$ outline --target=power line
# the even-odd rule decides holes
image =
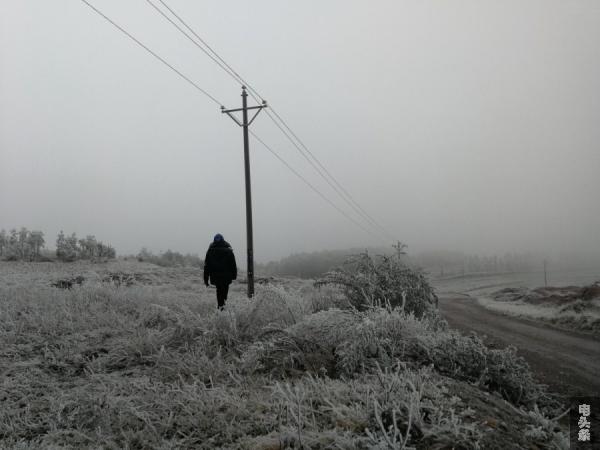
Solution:
[[[237,82],[239,81],[235,74],[231,73],[225,65],[212,55],[203,47],[200,45],[178,25],[150,0],[146,0],[149,5],[150,5],[160,14],[175,27],[186,37],[198,48],[203,52]],[[166,7],[171,11],[170,8]]]
[[[372,218],[325,167],[296,134],[287,123],[271,105],[270,107],[273,113],[281,123],[281,126],[269,111],[265,110],[268,116],[292,144],[340,197],[360,216],[372,225],[376,227],[390,238],[395,239],[385,228]],[[250,93],[257,102],[261,103],[265,99],[238,73],[192,28],[163,0],[158,1],[188,30],[213,54],[211,56],[206,49],[200,45],[176,24],[168,16],[149,0],[145,0],[184,35],[217,64],[231,77],[236,81],[248,87]],[[312,157],[312,161],[305,153],[305,150]],[[318,165],[317,167],[313,161],[313,159]]]
[[[362,213],[363,217],[365,217],[373,224],[386,234],[393,239],[394,238],[387,230],[371,217],[337,180],[335,178],[307,147],[303,142],[293,131],[273,107],[270,108],[273,113],[296,140],[306,151],[340,189],[345,195]],[[292,140],[288,135],[288,139]]]
[[[80,0],[85,4],[120,31],[153,56],[165,65],[207,97],[217,105],[222,105],[222,103],[173,66],[120,26],[86,0]],[[259,142],[282,163],[325,201],[337,210],[341,214],[364,231],[372,235],[372,232],[370,231],[340,208],[309,182],[259,137],[254,132],[250,131],[253,137]],[[275,124],[279,126],[282,131],[287,137],[287,133],[274,121]],[[159,1],[164,4],[162,0]]]
[[[360,206],[356,206],[346,198],[344,196],[342,192],[346,192],[329,173],[319,161],[312,154],[307,148],[306,150],[319,165],[318,167],[298,145],[291,137],[288,133],[271,115],[268,111],[265,111],[272,121],[276,125],[292,144],[334,191],[360,216],[368,222],[381,229],[377,223],[373,220],[366,213],[362,212]],[[324,175],[323,171],[328,174],[331,179],[339,186],[339,188],[335,185]],[[393,237],[383,229],[384,233],[393,239]],[[318,168],[320,165],[322,169]],[[339,191],[341,187],[342,191]]]
[[[213,96],[203,89],[193,81],[170,64],[160,56],[153,51],[120,26],[91,4],[86,0],[80,0],[85,4],[124,34],[136,43],[161,62],[190,84],[216,104],[220,106],[223,102],[220,102]]]
[[[307,155],[293,140],[288,133],[273,117],[267,109],[265,112],[270,118],[273,122],[294,146],[300,153],[325,181],[343,200],[345,200],[343,196],[337,187],[324,175],[322,171]],[[352,204],[348,204],[355,210],[356,212],[356,208]],[[361,215],[359,210],[357,214]],[[348,203],[347,199],[345,203]]]
[[[258,92],[254,89],[213,49],[171,8],[162,0],[158,0],[175,17],[203,44],[215,55],[214,57],[203,47],[197,42],[150,0],[146,0],[149,4],[176,28],[197,47],[208,56],[231,77],[237,82],[247,86],[251,91],[250,93],[256,101],[260,103],[263,99]],[[319,168],[293,140],[286,131],[274,118],[266,109],[266,113],[273,122],[290,141],[319,174],[340,196],[343,200],[347,201],[339,190],[322,172]],[[356,207],[349,203],[349,204],[360,215],[365,216]]]
[[[349,220],[351,221],[360,228],[367,233],[372,235],[372,232],[367,229],[361,224],[348,215],[345,211],[341,209],[336,205],[328,198],[323,194],[313,185],[292,167],[268,145],[258,136],[252,131],[249,133],[270,152],[283,164],[293,173],[324,200]]]
[[[227,71],[229,75],[238,79],[235,81],[241,82],[250,91],[260,98],[260,101],[253,96],[258,103],[262,103],[265,99],[242,77],[200,36],[170,7],[166,3],[164,0],[159,0],[160,3],[175,17],[218,59],[223,65],[219,64],[223,69]],[[191,39],[187,34],[185,35]],[[203,49],[205,53],[207,52]],[[226,70],[223,66],[227,68]]]

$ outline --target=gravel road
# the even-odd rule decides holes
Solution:
[[[559,329],[538,322],[502,315],[488,310],[479,305],[475,299],[467,295],[459,294],[441,294],[439,303],[441,311],[451,326],[467,333],[473,331],[482,336],[490,347],[501,348],[511,345],[517,347],[518,353],[528,361],[539,381],[549,386],[550,390],[565,396],[600,396],[600,341],[588,335]]]

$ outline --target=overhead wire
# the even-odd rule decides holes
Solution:
[[[342,192],[346,193],[347,191],[330,175],[328,179],[323,172],[329,174],[329,172],[324,167],[312,154],[308,149],[305,149],[319,165],[318,167],[306,154],[291,137],[289,133],[278,122],[273,119],[268,110],[264,111],[292,144],[326,182],[356,213],[372,225],[378,228],[393,239],[393,238],[386,230],[381,227],[363,211],[359,204],[357,206],[343,196]],[[330,179],[339,186],[339,188],[330,181]],[[271,110],[275,112],[272,107]]]
[[[296,134],[271,104],[269,105],[272,112],[290,134],[286,133],[285,131],[273,116],[266,109],[265,111],[269,117],[273,122],[327,183],[331,186],[334,191],[356,211],[361,216],[388,236],[393,238],[391,234],[368,214],[360,205],[325,167]],[[204,45],[205,45],[222,64],[217,63],[225,70],[223,66],[227,67],[226,73],[235,78],[249,89],[250,93],[257,102],[261,103],[265,99],[238,73],[200,36],[163,0],[159,0],[162,5],[166,8]],[[320,170],[308,157],[304,152],[305,150],[320,167]],[[336,185],[335,187],[323,173],[324,172]],[[303,147],[299,148],[294,139]],[[188,39],[192,40],[188,34],[184,33]],[[194,42],[198,46],[206,53],[206,50]],[[177,26],[180,31],[182,30]]]
[[[149,48],[103,13],[86,0],[80,0],[85,4],[132,40],[165,65],[177,74],[183,79],[203,94],[212,101],[218,105],[223,105],[215,97],[202,88],[189,78]]]
[[[352,196],[337,180],[310,150],[285,121],[272,105],[269,106],[273,114],[272,116],[268,109],[264,111],[270,119],[300,153],[327,183],[358,215],[389,237],[393,239],[395,238],[369,214],[368,214]],[[203,44],[206,48],[203,47],[184,31],[177,24],[155,5],[149,0],[145,0],[183,34],[225,71],[233,79],[247,87],[251,96],[259,103],[264,102],[264,98],[237,72],[175,11],[163,0],[158,0],[179,22]],[[308,157],[306,153],[312,157],[312,160]],[[213,55],[208,54],[209,50]],[[280,124],[275,118],[279,119]]]
[[[221,62],[207,51],[205,48],[200,45],[167,15],[150,0],[145,1],[150,5],[160,14],[175,27],[187,38],[198,48],[203,52],[229,75],[237,82],[239,81],[235,74],[231,73],[229,69]],[[161,3],[165,3],[161,1]]]
[[[325,196],[304,177],[292,167],[258,136],[251,130],[248,132],[281,162],[293,173],[324,200],[328,203],[349,220],[359,227],[364,231],[372,235],[374,234],[366,228],[361,224],[354,219],[336,205],[329,199]]]
[[[230,75],[237,79],[236,81],[240,82],[248,88],[251,93],[253,93],[260,98],[260,102],[255,96],[254,98],[260,103],[264,102],[264,98],[238,73],[234,69],[200,36],[196,33],[194,29],[189,26],[164,0],[158,0],[171,14],[178,19],[182,25],[186,28],[209,50],[228,70]],[[189,38],[191,37],[185,35]]]
[[[123,28],[86,0],[80,0],[108,22],[165,65],[187,82],[212,101],[218,105],[223,105],[220,101],[203,89],[193,81],[144,44]],[[333,207],[345,217],[367,233],[372,234],[371,232],[355,220],[323,194],[300,174],[257,135],[251,129],[250,132],[257,141],[259,142],[270,152],[293,173],[298,177],[324,200]],[[151,2],[147,0],[151,5]]]
[[[362,213],[363,217],[365,217],[375,226],[380,230],[393,239],[394,238],[389,232],[367,213],[351,195],[337,180],[318,159],[309,149],[287,124],[285,120],[279,115],[275,109],[271,107],[271,110],[274,114],[295,139],[314,160],[329,177],[339,188],[344,194]]]

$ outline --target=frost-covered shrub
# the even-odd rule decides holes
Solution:
[[[249,310],[243,311],[239,311],[237,315],[240,326],[243,332],[254,336],[262,329],[268,325],[276,324],[282,326],[288,326],[294,324],[303,316],[308,313],[310,308],[308,303],[277,286],[260,287],[251,303]]]
[[[537,402],[546,402],[543,387],[536,383],[525,360],[518,356],[513,348],[499,350],[489,349],[477,336],[464,336],[456,331],[448,329],[446,324],[438,318],[418,318],[413,314],[407,314],[398,309],[389,310],[376,307],[364,313],[331,309],[306,316],[299,322],[289,327],[267,327],[262,335],[258,336],[243,356],[246,368],[252,371],[267,372],[287,375],[306,371],[318,374],[326,374],[331,377],[353,377],[356,373],[373,372],[379,367],[394,367],[400,360],[416,368],[430,365],[439,373],[458,380],[467,381],[496,392],[514,404],[531,406]]]
[[[328,285],[337,285],[342,287],[349,302],[352,306],[360,310],[373,306],[385,306],[398,307],[419,317],[433,312],[437,306],[437,297],[421,271],[407,265],[402,258],[404,246],[399,244],[396,248],[396,253],[390,256],[384,255],[373,257],[366,252],[349,257],[342,267],[327,274],[315,283],[317,286]]]
[[[331,376],[335,374],[335,348],[353,334],[353,329],[358,323],[360,319],[357,315],[349,311],[331,309],[306,316],[303,320],[296,324],[287,328],[276,326],[267,327],[244,355],[245,367],[255,370],[284,374],[307,370],[316,373],[325,373]]]
[[[551,399],[546,398],[543,387],[535,382],[528,365],[524,359],[516,354],[516,350],[512,346],[502,350],[489,349],[478,336],[465,336],[454,330],[448,329],[444,323],[428,318],[419,319],[412,315],[396,310],[389,312],[382,309],[367,312],[353,334],[336,349],[338,372],[347,374],[377,365],[390,367],[400,360],[419,366],[432,364],[438,372],[456,379],[472,382],[498,393],[511,402],[530,406],[539,401],[552,405]]]
[[[311,292],[306,294],[309,299],[310,299],[313,313],[316,312],[333,308],[338,309],[349,309],[350,304],[345,294],[337,287],[333,285],[329,286],[320,285],[316,290],[313,285]]]
[[[340,344],[336,350],[337,358],[337,365],[339,373],[348,375],[361,370],[373,370],[378,364],[385,367],[392,365],[405,354],[407,346],[414,346],[413,350],[423,361],[427,360],[432,344],[424,341],[439,329],[434,321],[417,319],[413,314],[404,314],[397,309],[390,311],[379,308],[365,313],[345,341]],[[419,337],[423,342],[413,345]]]

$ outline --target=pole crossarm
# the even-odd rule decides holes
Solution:
[[[237,119],[232,113],[242,111],[244,111],[244,108],[229,109],[225,109],[225,107],[221,105],[221,112],[226,114],[239,126],[244,126],[244,124]],[[267,108],[268,106],[265,100],[262,105],[255,106],[246,108],[246,111],[251,110],[257,110],[256,112],[248,122],[248,126],[252,124],[255,119],[263,108]]]
[[[224,110],[224,107],[220,107],[222,108],[222,113],[226,113],[238,126],[244,126],[232,113],[231,115],[231,111]]]
[[[255,119],[262,109],[267,107],[267,105],[266,104],[261,107],[256,112],[252,117],[248,123],[250,126]]]
[[[245,109],[243,108],[232,109],[226,110],[224,106],[221,107],[223,113],[228,113],[242,111]],[[267,103],[265,102],[261,105],[245,108],[247,109],[245,110],[260,109],[267,107]]]

